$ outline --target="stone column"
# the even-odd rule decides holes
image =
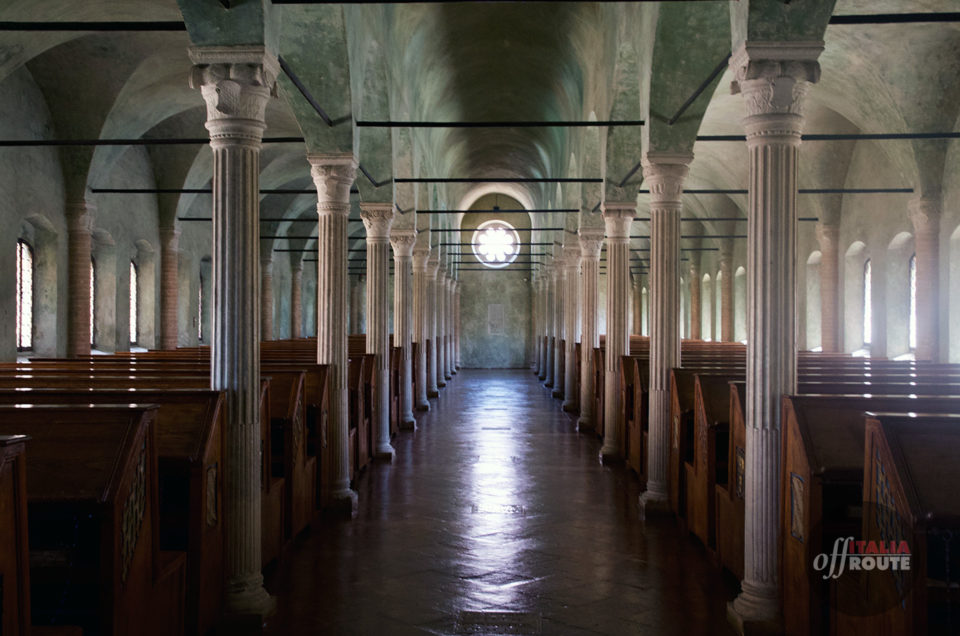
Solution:
[[[457,373],[455,358],[454,344],[456,328],[455,325],[455,291],[456,281],[452,272],[447,285],[448,314],[447,361],[448,370],[451,377]]]
[[[555,313],[554,309],[555,293],[555,264],[551,262],[544,266],[545,284],[545,325],[546,329],[545,350],[545,367],[540,376],[544,381],[544,386],[552,389],[554,382],[554,348],[553,343],[555,336]]]
[[[290,330],[291,338],[296,339],[301,338],[302,332],[302,284],[303,264],[302,260],[298,260],[292,264],[291,271],[291,293]]]
[[[427,393],[430,398],[438,397],[439,393],[437,343],[437,309],[436,284],[440,261],[438,255],[435,254],[428,259],[427,280],[427,298],[426,335],[430,342],[427,353],[430,372],[427,381]]]
[[[178,345],[178,314],[179,280],[178,266],[179,256],[178,242],[180,231],[173,227],[161,227],[159,232],[161,245],[161,287],[160,291],[161,311],[161,340],[160,345],[162,350],[175,350]]]
[[[628,313],[630,289],[629,250],[631,225],[636,212],[636,203],[632,201],[622,202],[604,202],[603,213],[607,246],[607,285],[604,396],[604,438],[600,454],[602,462],[622,461],[622,433],[619,420],[620,408],[621,357],[629,351],[629,336]]]
[[[733,245],[731,239],[724,239],[721,244],[720,251],[721,295],[721,339],[725,342],[734,342],[734,297],[733,293],[734,285],[733,258]]]
[[[436,305],[436,331],[435,346],[437,358],[437,385],[440,389],[446,386],[446,352],[444,346],[446,331],[446,299],[445,295],[446,265],[442,259],[434,284],[434,294]]]
[[[449,346],[453,341],[453,273],[448,273],[443,280],[443,324],[443,375],[446,380],[453,379],[453,349]]]
[[[347,323],[348,249],[348,219],[350,211],[350,188],[355,178],[357,163],[351,153],[308,154],[312,175],[318,194],[317,334],[318,363],[329,365],[328,380],[328,442],[330,459],[327,476],[331,484],[330,505],[333,510],[354,516],[357,510],[357,495],[350,487]]]
[[[261,280],[260,282],[261,340],[265,341],[274,340],[274,335],[273,321],[274,315],[274,299],[272,281],[272,253],[260,253],[260,264]]]
[[[429,288],[427,267],[430,254],[429,246],[418,247],[413,250],[413,341],[417,343],[417,369],[415,407],[417,411],[429,411],[428,394],[427,362],[428,356],[426,342],[429,338],[429,311],[428,292]]]
[[[581,343],[580,414],[577,428],[582,432],[595,431],[594,395],[595,389],[594,383],[593,350],[599,346],[599,295],[598,291],[599,261],[603,245],[604,231],[600,228],[583,228],[579,230],[582,268],[580,303],[581,315]]]
[[[366,351],[374,356],[374,384],[372,394],[372,425],[376,440],[374,457],[391,462],[395,451],[390,442],[390,368],[388,287],[389,283],[390,231],[394,217],[393,202],[382,203],[360,203],[361,217],[366,230],[367,280],[366,300],[367,312]]]
[[[542,351],[539,343],[542,337],[542,319],[541,298],[542,278],[539,272],[537,272],[531,284],[532,292],[533,318],[534,353],[534,373],[539,376],[542,364]]]
[[[642,335],[642,291],[639,277],[633,278],[632,289],[632,305],[633,309],[632,326],[632,334],[638,336]]]
[[[698,263],[692,257],[689,268],[691,309],[690,316],[690,338],[696,340],[702,339],[702,313],[701,290],[702,282]]]
[[[393,229],[390,239],[394,254],[394,345],[400,348],[399,381],[400,390],[399,421],[400,428],[406,430],[414,430],[416,426],[413,410],[412,345],[413,338],[412,259],[417,234],[415,228],[400,230]]]
[[[67,204],[66,210],[68,237],[68,326],[67,357],[89,356],[91,351],[91,331],[92,327],[90,319],[92,298],[90,293],[91,281],[90,277],[92,249],[92,218],[95,207],[85,202],[74,204]]]
[[[577,393],[576,359],[577,324],[578,312],[580,253],[579,241],[564,247],[565,284],[564,299],[565,306],[563,312],[564,319],[565,357],[564,373],[563,410],[570,412],[577,412],[580,397]]]
[[[797,164],[803,124],[802,103],[810,82],[819,80],[818,57],[823,48],[823,43],[747,43],[732,54],[730,64],[735,76],[734,89],[743,93],[746,112],[744,123],[749,154],[747,272],[747,370],[745,492],[745,567],[741,593],[730,607],[732,620],[739,624],[776,619],[779,613],[778,573],[779,565],[778,537],[780,501],[781,396],[796,391],[796,306]]]
[[[212,200],[213,233],[213,290],[211,356],[211,389],[225,391],[227,448],[223,463],[225,526],[224,549],[225,612],[236,615],[267,615],[276,605],[264,588],[261,567],[261,463],[259,350],[260,346],[259,285],[254,273],[259,261],[259,155],[265,123],[265,109],[274,89],[279,64],[262,46],[235,47],[195,47],[188,51],[194,65],[190,85],[200,89],[207,106],[207,127],[213,152]]]
[[[651,241],[649,310],[650,356],[648,447],[647,452],[648,479],[646,490],[641,496],[641,506],[659,507],[666,504],[668,496],[668,478],[667,471],[670,437],[670,370],[680,364],[680,227],[682,207],[681,198],[684,180],[693,157],[689,154],[648,153],[644,160],[644,178],[650,189]]]
[[[553,359],[553,389],[551,396],[562,399],[564,395],[564,374],[561,365],[561,357],[562,341],[565,336],[565,305],[566,267],[565,256],[561,247],[557,246],[560,251],[553,272],[554,287],[555,291],[553,309],[554,314],[553,321],[554,326]]]
[[[940,353],[939,340],[939,245],[941,201],[935,198],[923,197],[910,201],[909,216],[915,231],[916,277],[916,343],[915,356],[916,360],[938,362]]]
[[[842,349],[840,340],[839,313],[839,224],[818,223],[816,227],[816,236],[821,250],[821,259],[819,267],[821,302],[821,341],[822,351],[826,353],[840,352]]]
[[[455,283],[455,357],[457,371],[461,368],[462,364],[461,353],[461,283],[459,279]]]
[[[362,274],[353,275],[352,282],[348,274],[349,296],[349,317],[350,321],[348,334],[364,334],[366,330],[364,306],[365,298],[366,276]]]

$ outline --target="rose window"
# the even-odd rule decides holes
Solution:
[[[493,268],[504,268],[515,260],[520,250],[519,237],[515,229],[506,222],[499,220],[492,220],[482,223],[473,234],[472,246],[474,254],[483,265]]]

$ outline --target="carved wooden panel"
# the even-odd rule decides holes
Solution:
[[[218,480],[218,464],[213,464],[207,468],[205,480],[206,496],[206,523],[208,527],[213,527],[217,525],[219,516],[218,513],[218,507],[219,503],[217,494],[218,492],[217,486]]]
[[[737,498],[742,499],[744,498],[745,479],[745,448],[737,446],[736,448],[735,467],[735,490]]]
[[[121,520],[121,561],[122,565],[121,580],[125,583],[130,569],[140,532],[145,511],[146,501],[146,441],[144,440],[141,447],[135,475],[131,483],[129,493],[123,505]]]
[[[805,482],[803,478],[795,473],[791,472],[790,479],[790,491],[791,495],[790,499],[791,513],[791,535],[803,543],[805,540],[805,529],[804,512],[803,508],[805,497]]]

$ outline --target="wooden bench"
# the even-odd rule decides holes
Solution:
[[[0,405],[0,420],[4,434],[14,429],[28,432],[31,438],[26,487],[28,501],[32,621],[42,624],[72,623],[99,634],[175,634],[184,631],[185,553],[160,551],[158,541],[158,500],[156,451],[153,425],[157,410],[155,406],[35,406],[29,409]]]
[[[29,437],[25,435],[0,435],[0,633],[23,636],[30,632],[30,592],[26,482],[25,447]]]

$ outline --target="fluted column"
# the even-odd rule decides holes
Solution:
[[[331,484],[330,505],[335,511],[355,515],[357,510],[357,495],[350,487],[347,321],[348,263],[348,218],[350,210],[350,190],[355,178],[357,163],[351,153],[309,154],[307,158],[311,165],[311,174],[318,192],[318,204],[317,333],[318,363],[328,365],[328,440],[330,462],[327,471],[328,480]]]
[[[394,217],[394,208],[392,202],[382,203],[360,203],[361,217],[366,230],[367,280],[366,302],[367,310],[366,353],[374,355],[374,384],[372,392],[371,418],[376,440],[374,456],[379,459],[391,461],[395,452],[390,442],[390,397],[389,305],[388,300],[390,246],[390,230]]]
[[[778,537],[780,496],[781,396],[796,391],[796,305],[797,165],[803,125],[802,103],[810,82],[820,78],[816,60],[823,48],[822,43],[807,44],[794,42],[789,44],[747,43],[733,54],[730,64],[736,79],[733,87],[743,93],[747,116],[743,119],[749,153],[747,271],[747,327],[745,515],[745,564],[742,591],[731,607],[732,618],[743,622],[773,620],[779,613],[778,575],[779,565]]]
[[[702,324],[701,277],[699,265],[695,260],[692,259],[689,267],[691,309],[690,314],[690,338],[696,340],[702,339]]]
[[[445,283],[447,274],[445,261],[441,260],[439,269],[434,281],[434,294],[436,305],[436,333],[435,346],[437,358],[437,385],[440,389],[446,386],[446,353],[444,345],[447,327],[446,322],[446,306]]]
[[[427,363],[428,355],[426,343],[429,338],[428,265],[430,250],[428,246],[422,247],[418,246],[413,249],[413,341],[417,343],[417,369],[415,407],[416,411],[429,411],[427,371]]]
[[[622,460],[622,433],[619,423],[621,358],[629,349],[629,335],[628,312],[630,300],[629,239],[632,222],[636,211],[636,203],[632,201],[622,202],[603,202],[603,212],[607,250],[607,283],[604,397],[604,428],[603,445],[600,452],[601,460],[607,462]]]
[[[531,283],[532,299],[532,311],[534,347],[533,355],[534,361],[533,369],[535,374],[539,375],[542,363],[540,342],[542,325],[541,294],[542,278],[538,271]]]
[[[459,279],[455,281],[455,366],[458,371],[461,367],[462,363],[461,356],[461,283]]]
[[[349,309],[349,334],[364,334],[366,330],[364,306],[365,300],[366,277],[363,273],[352,276],[352,280],[348,277]]]
[[[449,381],[453,376],[453,349],[449,346],[453,341],[453,273],[448,273],[443,280],[443,324],[444,328],[443,339],[443,358],[444,366],[443,375]]]
[[[180,231],[173,227],[161,227],[159,232],[161,245],[161,286],[160,290],[161,312],[161,332],[160,345],[162,350],[175,350],[178,345],[178,313],[179,279],[178,269],[179,253],[178,243]]]
[[[261,340],[265,341],[274,340],[274,335],[273,321],[274,313],[272,275],[272,268],[273,262],[271,253],[261,253],[260,258],[260,266],[261,280],[260,284]]]
[[[578,241],[564,247],[565,284],[563,313],[564,319],[565,358],[564,373],[563,410],[570,412],[577,412],[580,397],[577,393],[576,378],[576,349],[579,295],[579,274],[581,249]]]
[[[400,390],[399,425],[402,430],[413,430],[417,427],[413,412],[412,344],[413,338],[413,305],[412,292],[413,282],[412,267],[413,253],[416,240],[416,230],[411,228],[402,230],[393,229],[390,240],[394,255],[394,345],[400,348],[399,381]]]
[[[647,487],[641,498],[641,505],[656,507],[664,505],[668,497],[668,478],[667,471],[670,437],[670,370],[680,364],[680,227],[682,207],[681,198],[684,180],[693,157],[688,154],[648,153],[644,160],[644,177],[650,188],[651,242],[649,312],[650,349],[649,378],[649,411],[647,461]]]
[[[734,283],[733,260],[733,247],[731,239],[726,239],[721,243],[720,252],[721,294],[721,339],[725,342],[734,342],[734,320],[733,287]]]
[[[198,47],[188,50],[194,66],[190,85],[200,89],[207,106],[207,123],[213,155],[212,199],[213,235],[213,291],[211,354],[211,389],[225,391],[227,449],[223,464],[225,525],[224,552],[225,609],[227,613],[267,615],[276,605],[264,588],[261,567],[261,443],[259,415],[260,378],[259,369],[260,328],[259,287],[256,276],[249,276],[259,263],[259,155],[265,123],[265,110],[275,86],[278,67],[276,59],[261,47]]]
[[[909,202],[909,216],[915,231],[916,277],[916,343],[915,356],[916,360],[939,362],[939,247],[941,203],[939,198],[922,197]]]
[[[584,432],[595,430],[594,396],[595,388],[594,383],[593,350],[599,347],[599,294],[598,290],[599,262],[603,244],[604,232],[601,228],[583,228],[579,230],[582,266],[580,303],[581,315],[581,347],[580,412],[577,429]]]
[[[541,376],[544,381],[544,386],[551,388],[554,383],[554,367],[555,313],[554,309],[555,295],[555,265],[552,261],[543,268],[545,279],[545,325],[546,329],[545,352],[545,360],[546,364]]]
[[[564,376],[561,364],[562,359],[561,355],[562,341],[565,336],[565,314],[566,268],[565,255],[559,246],[560,253],[553,271],[555,295],[553,307],[554,316],[553,321],[554,326],[553,359],[553,386],[552,397],[559,398],[564,398]]]
[[[455,359],[454,343],[456,330],[455,323],[455,291],[456,281],[452,273],[447,282],[448,323],[447,348],[447,367],[450,376],[456,375],[457,371]]]
[[[819,268],[821,301],[820,305],[821,323],[821,343],[822,351],[826,353],[840,352],[842,348],[840,340],[839,313],[839,224],[818,223],[816,227],[816,236],[820,247],[821,257]]]
[[[427,381],[427,391],[428,397],[439,397],[437,342],[437,299],[436,295],[437,283],[437,277],[440,263],[438,254],[434,254],[428,261],[426,278],[427,282],[427,301],[426,334],[430,342],[427,353],[429,370]]]
[[[632,323],[632,334],[638,336],[642,335],[642,293],[640,280],[638,276],[632,283],[632,306],[633,310]]]
[[[296,339],[301,338],[302,330],[302,284],[303,264],[301,260],[297,260],[291,267],[291,289],[290,330],[291,338]]]
[[[90,277],[92,248],[92,218],[95,207],[85,202],[66,205],[68,240],[68,324],[67,357],[89,356],[91,351],[91,304],[93,300],[90,293],[91,281]]]

